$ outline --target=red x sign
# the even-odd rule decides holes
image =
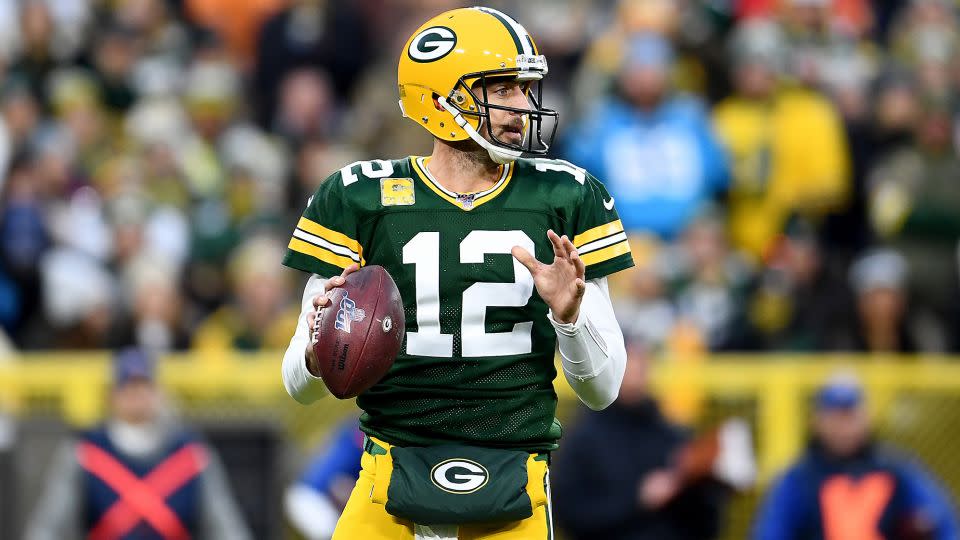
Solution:
[[[130,532],[141,520],[146,521],[166,540],[188,540],[191,535],[173,510],[165,503],[165,498],[187,483],[204,469],[207,464],[207,455],[198,444],[188,444],[155,467],[151,472],[141,479],[110,454],[93,444],[84,442],[78,446],[78,458],[81,466],[99,478],[121,497],[104,513],[100,520],[91,530],[88,540],[115,540]]]

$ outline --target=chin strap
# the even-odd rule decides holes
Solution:
[[[465,130],[469,137],[486,150],[487,150],[492,160],[499,164],[509,164],[522,156],[522,151],[509,149],[497,146],[481,136],[478,132],[463,116],[457,109],[450,105],[444,97],[440,96],[437,101],[447,112],[451,114],[458,125]]]

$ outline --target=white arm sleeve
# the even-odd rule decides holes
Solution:
[[[622,332],[615,316],[605,277],[587,281],[577,322],[562,324],[555,321],[551,312],[547,315],[556,332],[562,367],[565,377],[582,402],[593,410],[601,410],[608,406],[617,398],[626,363],[626,352]]]
[[[306,348],[310,342],[309,329],[306,322],[308,313],[314,310],[312,302],[313,297],[324,292],[324,287],[326,279],[312,274],[305,287],[302,300],[302,309],[297,323],[297,327],[283,358],[282,369],[282,377],[285,388],[289,395],[301,404],[308,405],[327,395],[328,391],[321,378],[313,376],[306,367],[305,354]]]

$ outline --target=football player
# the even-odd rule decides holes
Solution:
[[[547,461],[562,432],[556,417],[554,350],[559,346],[562,370],[581,400],[592,409],[603,409],[616,399],[626,363],[623,339],[610,302],[605,276],[633,266],[628,241],[610,196],[600,181],[572,163],[544,158],[556,127],[557,113],[541,106],[540,82],[548,72],[547,61],[523,26],[500,11],[478,7],[452,10],[427,21],[409,39],[399,58],[398,79],[401,112],[435,136],[431,156],[357,162],[345,166],[325,180],[310,200],[292,238],[283,264],[312,274],[304,290],[302,318],[283,360],[283,384],[294,399],[308,405],[327,393],[309,342],[316,310],[328,306],[327,290],[342,285],[347,274],[368,263],[384,266],[401,291],[406,313],[406,341],[387,376],[357,399],[366,440],[361,475],[334,533],[334,539],[495,538],[503,539],[552,538]],[[507,480],[526,487],[520,502],[497,499],[497,493],[515,494]],[[422,475],[413,474],[416,463],[426,464]],[[509,466],[519,453],[523,466]]]

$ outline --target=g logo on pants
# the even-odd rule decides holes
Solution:
[[[433,467],[431,471],[431,480],[439,489],[454,494],[470,494],[480,489],[488,482],[489,474],[485,467],[474,461],[460,458],[454,458],[442,462]]]

